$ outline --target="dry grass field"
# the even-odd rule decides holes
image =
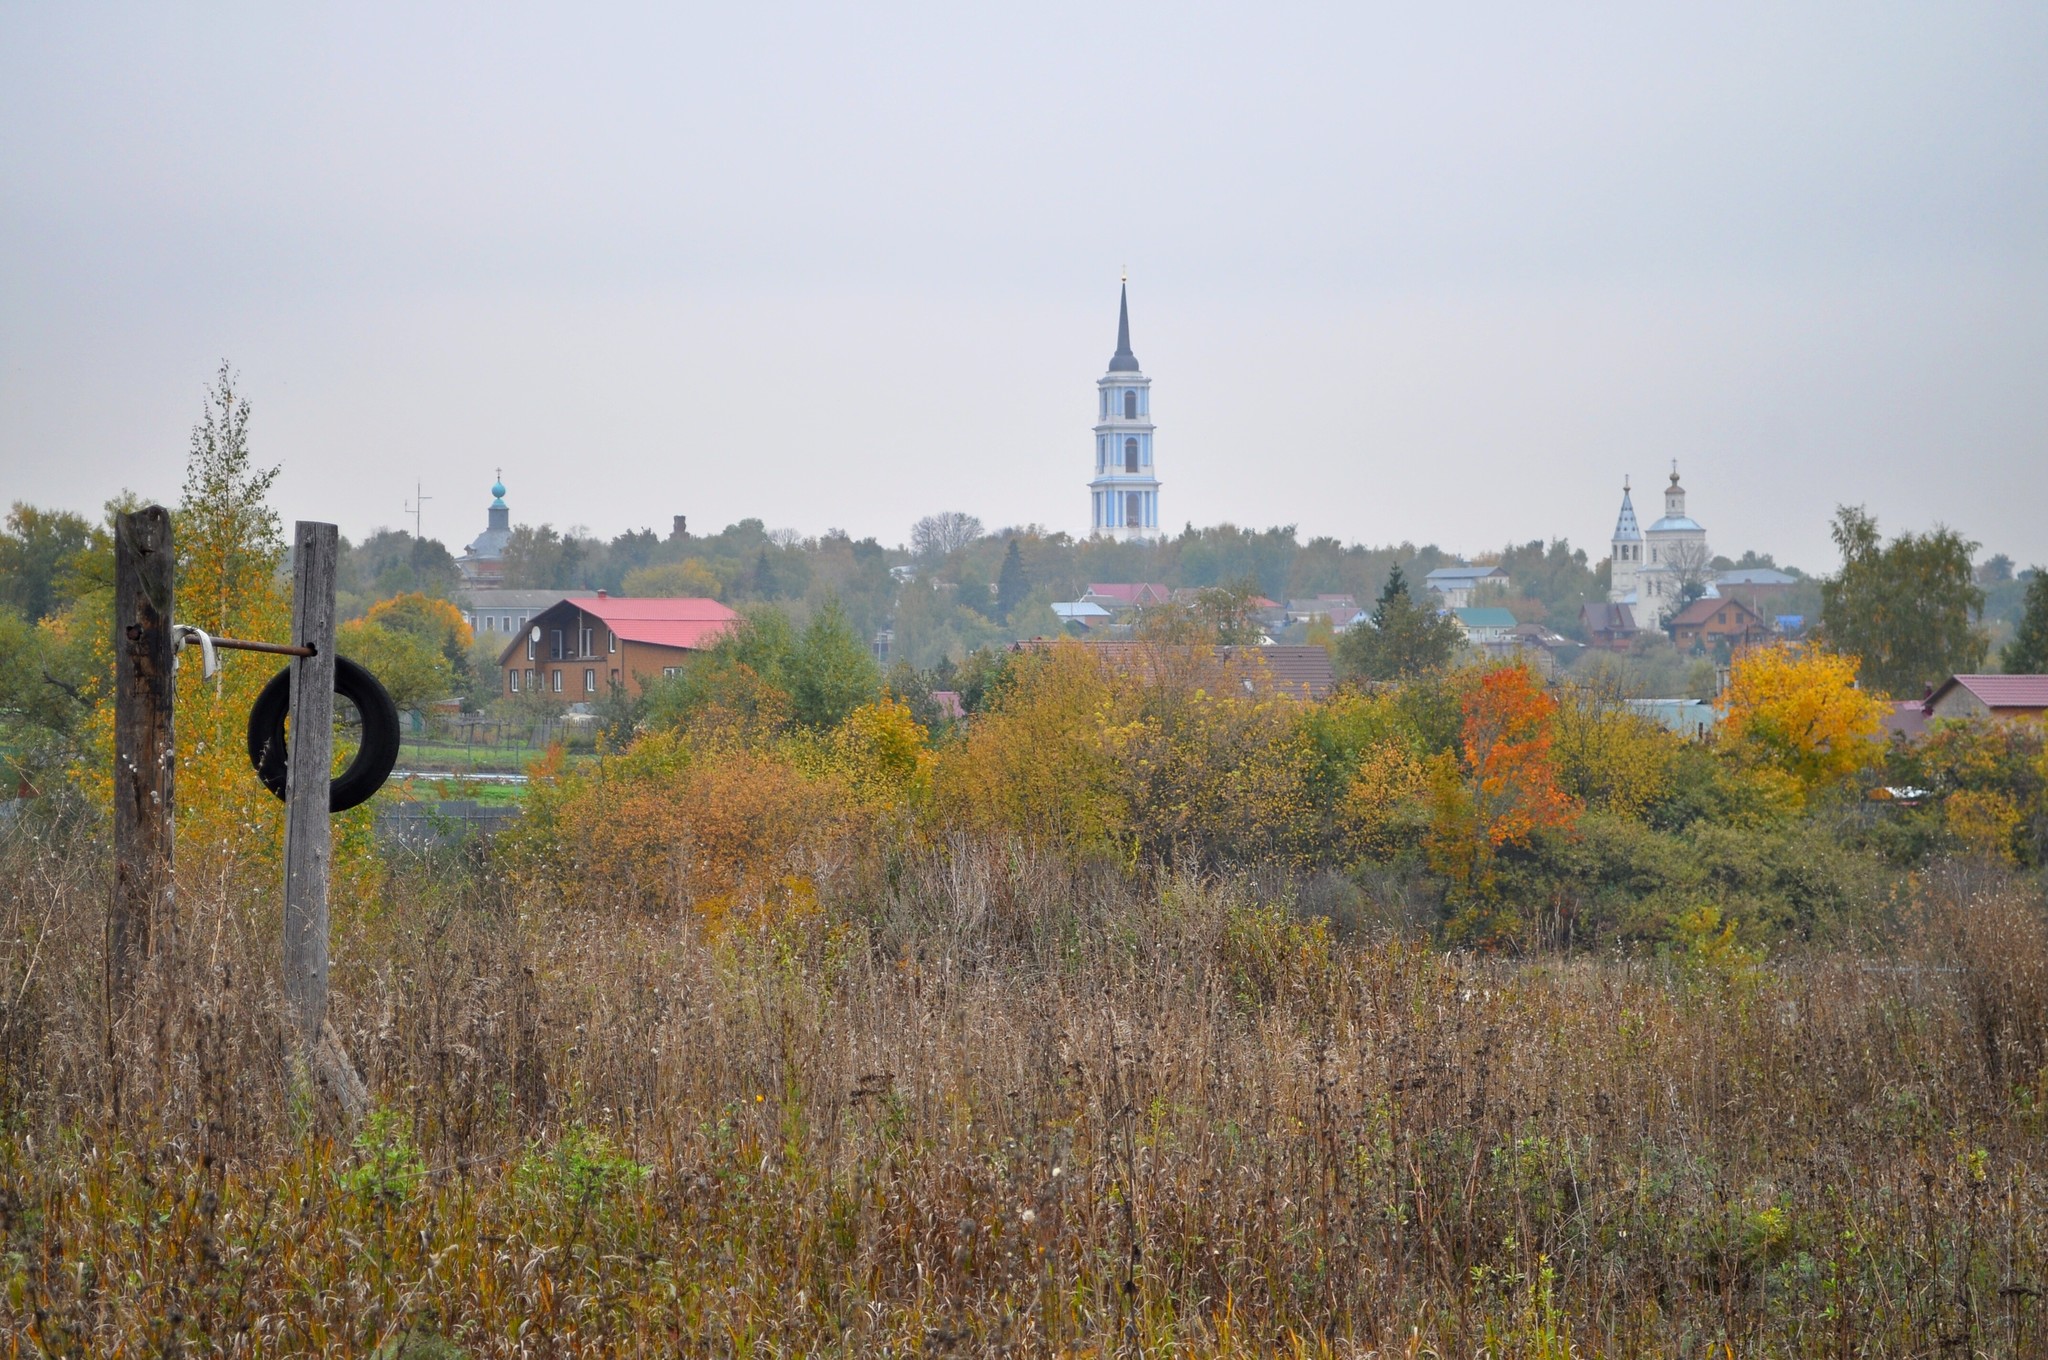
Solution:
[[[337,913],[333,1017],[378,1106],[354,1126],[283,1058],[272,894],[192,886],[149,996],[109,1032],[98,985],[104,849],[84,837],[13,830],[0,856],[0,1352],[8,1355],[1687,1355],[2032,1355],[2048,1350],[2048,931],[2036,885],[1987,869],[1930,873],[1890,935],[1854,949],[1760,961],[1710,931],[1662,957],[1478,958],[1363,930],[1344,937],[1239,883],[1074,866],[1011,845],[956,843],[892,865],[777,927],[709,933],[689,915],[576,915],[484,860],[394,872],[376,905]]]

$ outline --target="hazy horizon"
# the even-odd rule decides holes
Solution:
[[[664,531],[674,513],[706,532],[739,520],[902,543],[919,515],[958,508],[985,521],[1086,533],[1095,383],[1114,347],[1117,277],[1129,268],[1134,348],[1152,382],[1164,529],[1223,522],[1475,553],[1560,536],[1602,558],[1626,474],[1652,497],[1674,457],[1715,550],[1828,571],[1834,506],[1865,504],[1888,534],[1945,523],[2025,566],[2048,559],[2048,11],[1990,4],[1915,11],[1722,5],[1690,13],[1272,9],[1201,12],[1146,4],[1020,12],[412,8],[14,9],[0,24],[0,498],[89,511],[123,489],[174,498],[205,386],[224,357],[238,368],[283,516],[410,529],[415,479],[425,482],[424,532],[457,550],[482,528],[491,479],[502,466],[515,522]]]

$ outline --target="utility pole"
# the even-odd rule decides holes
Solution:
[[[415,542],[419,541],[422,536],[422,519],[423,501],[433,497],[427,497],[422,494],[422,483],[416,481],[416,490],[415,497],[406,507],[406,512],[415,515]]]

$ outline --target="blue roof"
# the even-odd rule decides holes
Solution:
[[[1499,566],[1458,566],[1434,569],[1425,576],[1425,583],[1452,580],[1475,581],[1484,579],[1497,573],[1504,574]]]
[[[1703,526],[1688,516],[1667,516],[1650,525],[1650,532],[1671,531],[1695,531],[1704,532]]]
[[[1629,490],[1625,485],[1623,498],[1614,535],[1614,541],[1629,541],[1638,540],[1642,537],[1633,507]]]
[[[1457,608],[1451,612],[1468,628],[1514,628],[1518,621],[1509,609],[1498,607]]]

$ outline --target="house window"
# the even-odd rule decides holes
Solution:
[[[585,669],[585,692],[594,695],[597,691],[597,671],[593,669]]]
[[[511,668],[507,673],[509,692],[517,694],[520,689],[520,674],[518,668]]]
[[[608,652],[615,653],[618,651],[618,643],[615,631],[608,630]]]
[[[525,670],[525,680],[526,688],[530,691],[535,689],[536,672],[532,667]]]
[[[565,645],[563,629],[552,629],[550,633],[550,660],[559,660],[563,658]]]
[[[1135,473],[1139,471],[1139,444],[1135,437],[1126,439],[1124,446],[1124,470],[1128,473]]]
[[[555,668],[552,673],[552,687],[554,692],[559,693],[563,692],[563,671],[559,668]]]
[[[615,687],[619,686],[621,679],[621,672],[616,668],[612,668],[609,673],[609,682],[611,686]]]
[[[1138,414],[1138,395],[1136,391],[1127,389],[1124,393],[1124,418],[1129,419],[1136,419]]]
[[[531,660],[536,659],[536,644],[530,635],[526,643],[526,659]]]
[[[677,676],[681,673],[681,667],[663,667],[662,673],[664,678],[673,678]]]

